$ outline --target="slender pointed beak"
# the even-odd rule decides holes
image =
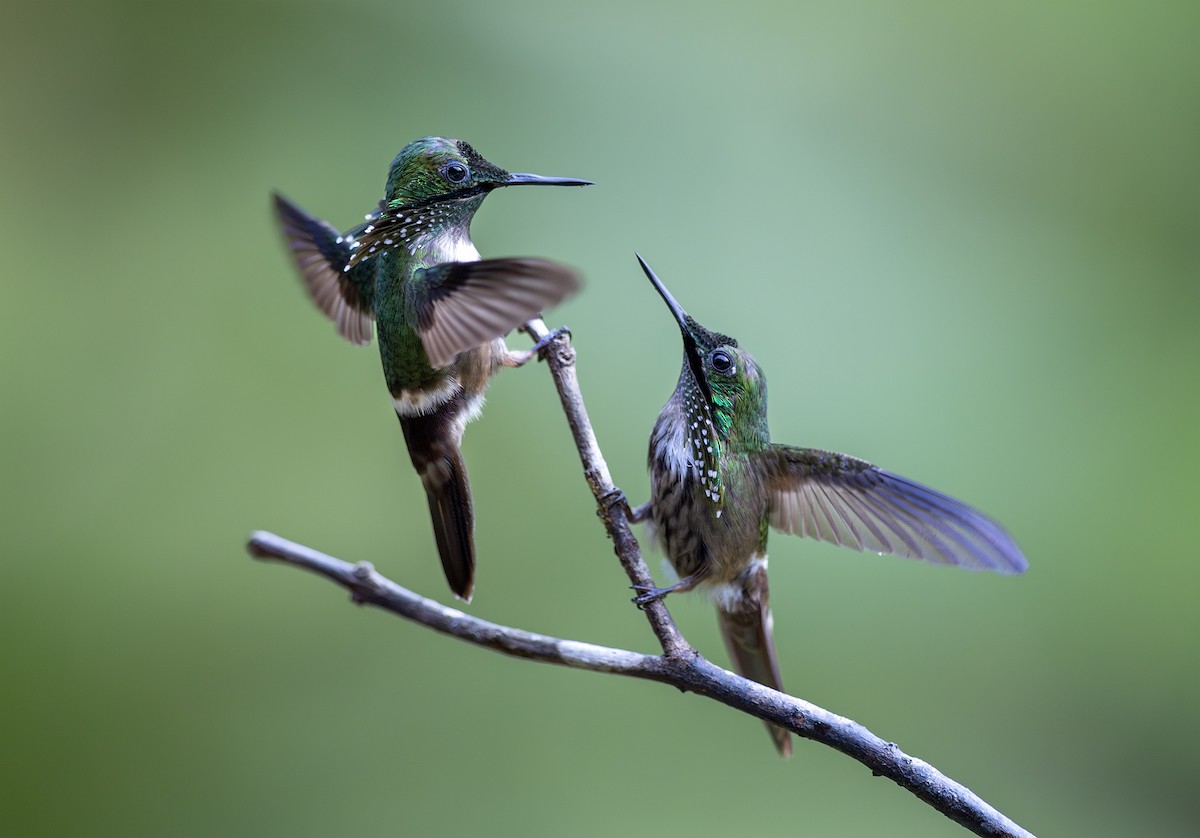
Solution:
[[[506,180],[497,185],[501,186],[522,185],[574,186],[592,186],[593,182],[584,180],[568,178],[547,177],[529,173],[511,173]]]
[[[659,293],[679,325],[683,334],[685,342],[694,346],[695,341],[691,334],[687,321],[689,317],[656,275],[640,254],[635,254],[644,273]]]
[[[684,346],[684,359],[695,381],[703,391],[709,401],[713,398],[701,362],[701,347],[692,328],[695,323],[686,313],[658,278],[640,254],[635,254],[644,273],[659,293],[679,325]]]

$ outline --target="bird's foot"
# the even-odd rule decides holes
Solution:
[[[509,350],[506,355],[501,358],[501,365],[508,367],[521,367],[535,358],[545,359],[545,353],[550,344],[556,339],[565,334],[569,336],[571,332],[566,326],[554,330],[535,342],[533,346],[527,350],[513,351]]]
[[[615,487],[600,498],[600,503],[602,508],[597,511],[597,515],[603,516],[615,509],[619,509],[623,511],[627,519],[631,523],[637,523],[639,519],[635,517],[635,512],[630,506],[626,497],[621,489]]]
[[[556,328],[535,342],[533,346],[528,350],[528,360],[536,356],[542,359],[545,357],[543,353],[549,346],[554,341],[558,338],[565,335],[570,337],[572,333],[569,328],[564,326]]]
[[[653,585],[634,585],[630,588],[638,594],[630,600],[643,610],[647,606],[663,599],[669,594],[676,590],[678,586],[671,586],[663,589]]]
[[[671,593],[684,593],[692,590],[706,579],[706,574],[697,573],[685,577],[675,584],[665,588],[660,588],[653,585],[634,585],[630,588],[639,594],[631,600],[641,609],[648,605],[661,600]]]

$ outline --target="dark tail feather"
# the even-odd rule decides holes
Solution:
[[[743,676],[779,691],[783,689],[773,640],[772,619],[768,604],[768,587],[765,562],[756,562],[739,580],[743,587],[742,596],[738,601],[723,599],[717,603],[720,629],[735,669]],[[791,732],[766,722],[767,728],[780,754],[789,758],[792,749]]]
[[[426,491],[436,542],[447,581],[455,596],[469,602],[473,594],[475,558],[473,535],[473,505],[468,476],[459,446],[463,426],[455,419],[455,411],[444,408],[428,415],[399,418],[413,463]]]

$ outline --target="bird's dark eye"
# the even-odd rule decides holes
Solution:
[[[469,171],[466,165],[460,162],[452,162],[447,164],[444,170],[445,177],[452,183],[461,183],[467,179]]]
[[[734,363],[732,358],[728,352],[719,349],[713,351],[709,357],[710,364],[714,370],[719,373],[728,373],[734,368]]]

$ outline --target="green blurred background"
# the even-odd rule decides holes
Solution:
[[[502,167],[596,180],[588,190],[511,190],[488,199],[473,228],[484,255],[548,255],[581,267],[589,286],[547,319],[573,327],[589,410],[616,480],[636,502],[646,496],[645,438],[679,371],[679,336],[632,258],[639,249],[700,321],[743,339],[770,375],[774,438],[861,455],[977,504],[1011,528],[1032,563],[1020,579],[971,574],[777,537],[772,541],[773,599],[785,681],[796,694],[855,719],[966,784],[1027,828],[1044,835],[1195,835],[1199,695],[1195,475],[1200,463],[1200,57],[1195,3],[747,2],[711,5],[638,3],[237,2],[6,4],[0,40],[0,239],[5,257],[0,307],[3,553],[0,569],[0,833],[6,836],[415,835],[962,835],[963,830],[849,759],[810,742],[780,762],[758,722],[661,686],[513,661],[351,604],[326,581],[247,558],[242,542],[259,527],[377,567],[413,589],[446,600],[419,482],[408,464],[373,350],[347,345],[304,297],[267,210],[273,187],[344,229],[375,204],[393,153],[425,133],[464,137]],[[545,368],[503,373],[465,443],[477,500],[480,566],[474,614],[529,629],[650,652],[656,647],[601,530]],[[708,603],[680,596],[670,606],[693,643],[725,664]]]

